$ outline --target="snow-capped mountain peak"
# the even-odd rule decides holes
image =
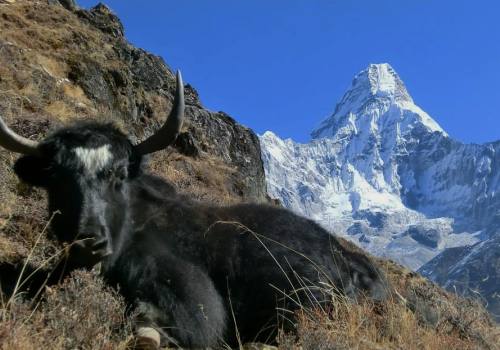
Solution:
[[[400,101],[404,101],[413,102],[412,98],[410,97],[404,84],[398,75],[390,65],[386,63],[380,64],[370,64],[368,68],[358,74],[353,85],[356,83],[356,80],[368,80],[370,87],[370,91],[373,96],[388,97]]]
[[[493,164],[500,164],[500,143],[488,145],[464,145],[450,138],[432,118],[414,103],[401,79],[389,64],[372,64],[355,76],[350,89],[346,92],[333,113],[313,133],[313,141],[302,145],[290,139],[284,140],[269,131],[260,137],[269,195],[280,200],[286,207],[314,219],[337,232],[347,235],[375,254],[390,256],[412,268],[418,268],[446,248],[478,242],[477,233],[496,220],[495,211],[500,200],[500,179]]]
[[[368,125],[371,129],[375,128],[381,132],[386,131],[396,131],[400,134],[406,133],[416,127],[422,126],[430,132],[439,132],[446,135],[443,129],[431,117],[415,104],[400,77],[390,65],[386,63],[381,64],[371,64],[355,76],[350,87],[337,105],[333,114],[324,120],[320,124],[311,134],[312,138],[320,138],[325,137],[343,139]]]
[[[494,271],[500,239],[500,141],[479,145],[466,145],[450,138],[432,118],[415,104],[398,75],[388,64],[372,64],[357,75],[332,114],[312,133],[313,141],[301,144],[289,139],[284,140],[269,131],[260,137],[268,194],[277,199],[287,208],[312,219],[336,233],[344,236],[376,255],[390,257],[413,269],[422,268],[422,272],[450,288],[460,283],[464,292],[482,290],[491,310],[500,315],[499,289],[500,275]]]
[[[350,97],[355,96],[359,98],[350,100],[351,104],[353,102],[362,103],[368,99],[374,97],[383,97],[395,100],[413,102],[403,82],[393,68],[388,63],[382,63],[380,64],[371,64],[365,69],[358,73],[353,80],[350,88],[345,95]]]

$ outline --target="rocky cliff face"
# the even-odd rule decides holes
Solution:
[[[269,131],[261,136],[269,194],[297,212],[312,218],[378,256],[390,257],[413,269],[417,269],[444,251],[476,244],[495,235],[500,226],[500,141],[482,145],[464,144],[452,139],[431,117],[415,104],[400,77],[388,64],[373,64],[358,74],[332,114],[312,132],[312,142],[305,144],[298,144],[291,140],[283,140]],[[475,271],[483,279],[491,275],[490,264],[485,264],[482,272]]]

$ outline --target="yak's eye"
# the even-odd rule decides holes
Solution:
[[[116,169],[115,174],[116,178],[122,181],[126,179],[128,175],[128,172],[126,167],[120,167]]]
[[[104,178],[108,179],[112,177],[113,175],[113,169],[106,169],[103,174],[104,176]]]
[[[97,176],[101,179],[104,180],[108,180],[112,178],[114,173],[113,170],[114,169],[108,168],[110,169],[105,169],[99,172]]]
[[[108,180],[115,184],[123,182],[127,177],[128,175],[127,168],[125,167],[118,167],[116,168],[111,168],[103,170],[99,175],[100,178],[104,180]]]

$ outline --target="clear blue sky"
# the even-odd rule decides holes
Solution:
[[[105,4],[111,7],[124,23],[127,38],[132,43],[164,58],[171,68],[182,70],[184,79],[197,89],[205,106],[212,110],[222,110],[259,133],[272,130],[282,137],[290,137],[298,141],[307,141],[312,128],[333,111],[335,105],[350,84],[354,75],[371,63],[389,62],[403,79],[417,104],[430,114],[452,137],[465,142],[486,142],[500,139],[500,1],[494,0],[277,0],[147,0],[137,1],[109,0]],[[96,5],[96,0],[77,0],[82,7]]]

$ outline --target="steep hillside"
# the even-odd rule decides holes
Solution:
[[[28,135],[35,138],[58,126],[70,122],[70,118],[99,120],[116,122],[135,139],[143,139],[162,123],[171,104],[175,78],[171,71],[162,59],[130,45],[123,36],[123,28],[117,17],[104,5],[98,5],[90,11],[76,10],[73,14],[60,6],[51,7],[49,16],[46,11],[48,6],[42,2],[17,2],[11,5],[3,5],[0,38],[0,90],[0,114],[20,132],[28,131]],[[265,200],[264,175],[260,159],[258,139],[252,131],[238,124],[230,117],[222,112],[211,112],[202,107],[195,90],[187,85],[187,123],[172,152],[165,158],[152,160],[154,166],[161,166],[165,171],[168,160],[168,177],[189,192],[216,190],[221,193],[196,193],[197,197],[210,199],[222,197],[261,201]],[[197,172],[207,171],[200,164],[209,159],[220,178],[212,179],[214,187],[207,183],[186,183],[187,179],[175,178],[183,173],[195,180]],[[207,181],[208,174],[199,174],[198,178]],[[17,12],[20,6],[24,6],[22,15]],[[23,130],[23,126],[28,127],[32,130]]]
[[[174,75],[162,59],[132,46],[124,37],[124,30],[118,18],[103,4],[88,11],[77,8],[71,0],[57,1],[0,0],[0,113],[18,133],[37,140],[59,126],[79,120],[90,119],[117,123],[136,140],[146,138],[161,124],[172,102]],[[369,302],[353,303],[332,297],[332,310],[304,310],[299,316],[299,338],[283,334],[278,341],[279,347],[285,349],[351,349],[383,349],[495,348],[499,335],[484,309],[472,301],[457,298],[395,263],[379,260],[378,264],[388,275],[395,289],[392,297],[387,302],[375,305]],[[222,112],[212,112],[204,109],[194,89],[187,84],[187,122],[174,147],[151,157],[149,164],[150,170],[169,180],[180,190],[200,200],[226,204],[242,201],[266,201],[265,178],[258,139],[253,132]],[[125,317],[123,301],[116,292],[107,288],[96,274],[80,271],[57,286],[45,288],[42,302],[32,305],[20,295],[8,300],[2,295],[0,313],[0,349],[124,349],[131,336],[130,320]],[[45,195],[18,182],[12,171],[15,155],[0,149],[0,267],[27,261],[30,267],[46,269],[61,255],[61,247],[48,238]],[[358,249],[345,242],[352,249]]]

